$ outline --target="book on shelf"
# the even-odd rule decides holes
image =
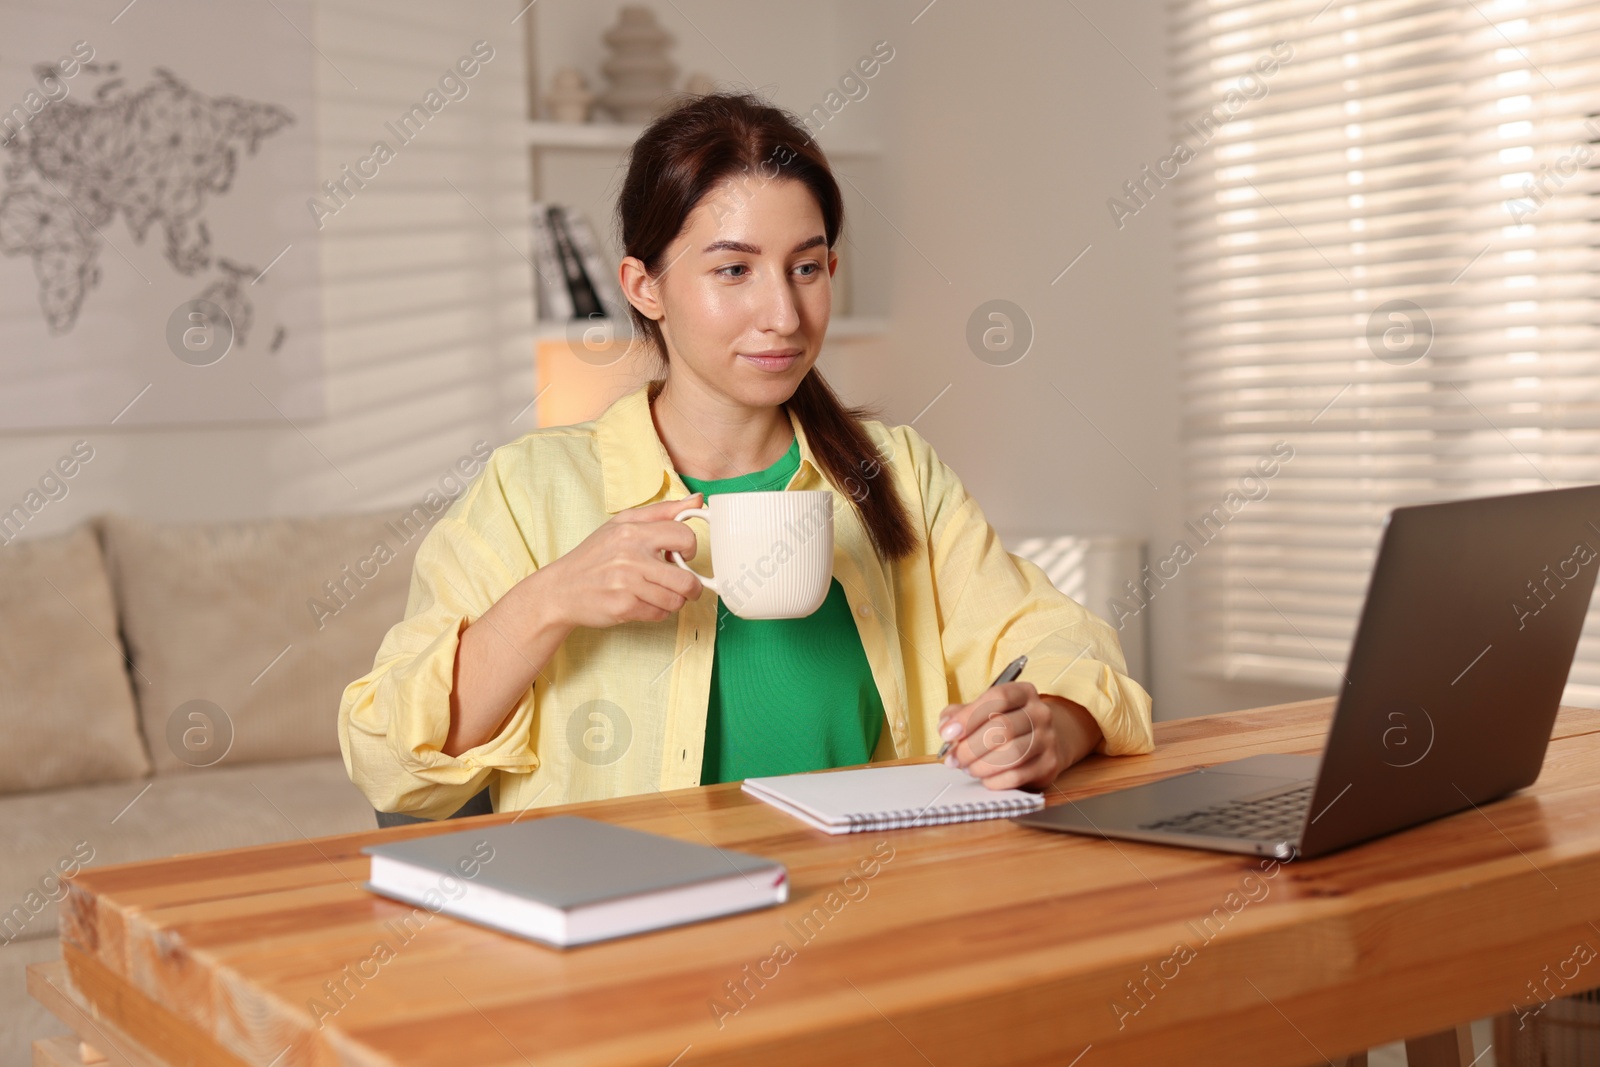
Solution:
[[[569,207],[560,207],[568,232],[577,251],[582,265],[602,305],[606,317],[621,318],[626,316],[627,308],[615,269],[610,269],[608,257],[602,256],[599,243],[587,216]]]
[[[561,266],[563,277],[572,301],[572,319],[584,319],[604,315],[605,311],[572,240],[562,206],[553,204],[547,208],[546,215]]]
[[[538,318],[542,320],[563,321],[573,318],[573,304],[548,218],[548,203],[535,202],[532,206],[533,245]]]
[[[621,319],[626,317],[628,308],[615,271],[610,266],[610,257],[602,253],[600,243],[588,218],[581,212],[567,205],[539,200],[532,205],[534,264],[537,276],[538,318],[547,321],[570,321],[594,318]]]

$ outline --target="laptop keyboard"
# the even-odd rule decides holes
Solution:
[[[1278,793],[1256,798],[1235,800],[1189,812],[1183,815],[1141,825],[1142,829],[1225,837],[1294,841],[1298,838],[1315,783],[1313,782]]]

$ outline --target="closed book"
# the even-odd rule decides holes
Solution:
[[[571,207],[564,209],[564,218],[570,236],[586,272],[609,319],[625,317],[626,307],[616,271],[611,268],[609,258],[601,254],[599,242],[587,217]]]
[[[560,205],[550,205],[546,215],[550,229],[553,235],[568,291],[571,297],[573,318],[586,319],[597,316],[605,317],[605,310],[583,265],[571,237],[566,220],[565,209]]]
[[[534,202],[532,212],[533,245],[538,303],[538,318],[542,320],[565,321],[573,318],[573,307],[553,234],[549,226],[546,202]]]
[[[742,783],[742,790],[831,835],[1008,817],[1044,808],[1043,795],[1018,789],[992,790],[966,772],[937,762],[748,778]]]
[[[551,816],[480,829],[469,829],[362,848],[373,860],[367,888],[375,893],[556,947],[578,945],[780,904],[788,898],[787,868],[760,856],[692,843],[577,816]]]

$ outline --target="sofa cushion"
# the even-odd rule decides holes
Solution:
[[[5,736],[5,758],[0,761],[0,794],[94,782],[133,779],[148,775],[150,768],[141,736],[111,592],[98,540],[92,525],[85,523],[65,534],[17,541],[0,549],[0,736]]]
[[[8,941],[56,936],[58,902],[66,894],[59,878],[80,868],[342,833],[377,829],[373,809],[349,779],[340,757],[207,769],[135,781],[0,797],[0,825],[7,826],[6,857],[0,868],[0,906],[9,910],[0,915],[0,948]]]
[[[317,518],[276,519],[226,523],[160,524],[113,514],[102,517],[107,565],[117,596],[124,637],[137,674],[135,689],[146,739],[157,774],[183,772],[194,768],[338,754],[337,714],[344,687],[370,671],[383,635],[404,616],[412,562],[422,531],[390,522],[391,513]]]

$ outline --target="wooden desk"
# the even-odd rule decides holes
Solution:
[[[115,1062],[232,1064],[599,1065],[800,1064],[1239,1064],[1302,1067],[1401,1038],[1438,1033],[1436,1049],[1453,1044],[1455,1023],[1538,1002],[1531,987],[1572,959],[1577,944],[1600,945],[1600,711],[1562,709],[1540,781],[1515,797],[1328,857],[1285,865],[1265,878],[1258,859],[1025,830],[1004,820],[830,838],[724,785],[525,812],[527,819],[564,811],[779,858],[792,871],[792,899],[781,907],[562,952],[434,915],[402,941],[399,924],[413,909],[366,893],[364,844],[441,830],[423,825],[82,871],[63,905],[61,963],[36,966],[29,986]],[[1157,724],[1158,751],[1146,757],[1093,758],[1066,773],[1052,803],[1254,752],[1317,752],[1329,721],[1328,701]],[[1600,985],[1600,961],[1586,965],[1561,994]],[[450,831],[510,821],[510,814],[448,824]],[[845,879],[876,856],[874,875]]]

